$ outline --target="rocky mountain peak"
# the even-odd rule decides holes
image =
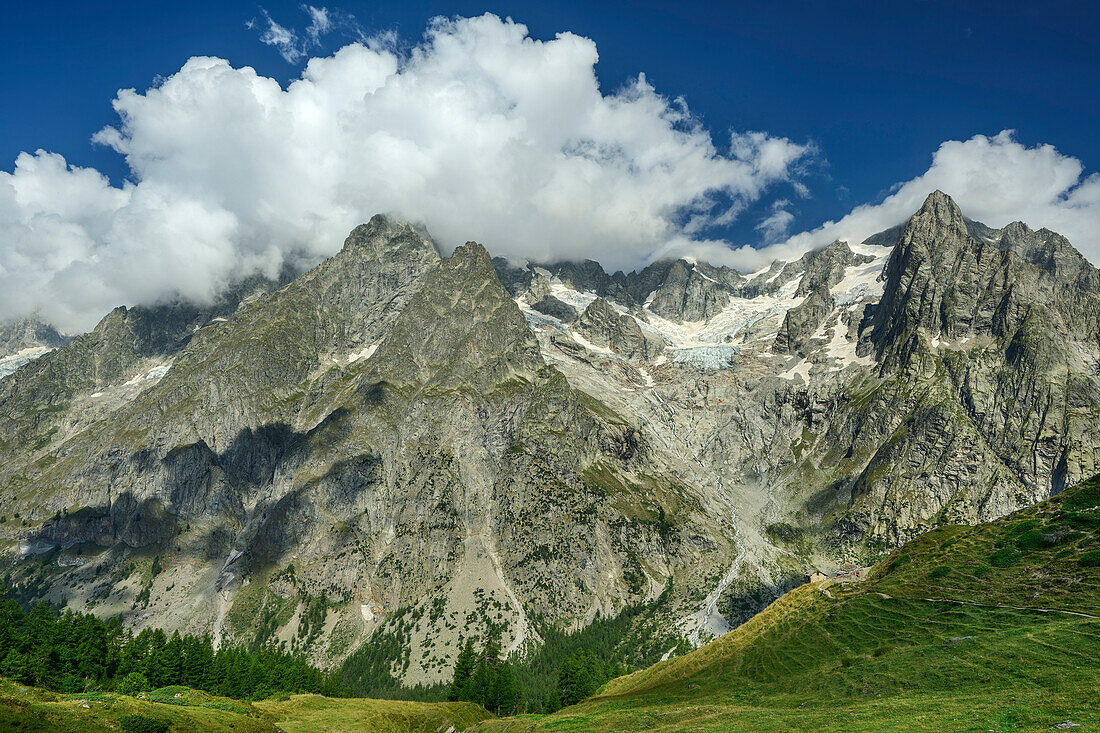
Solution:
[[[491,276],[495,278],[495,274],[491,257],[485,248],[480,244],[474,241],[468,241],[463,245],[456,247],[449,261],[450,265],[456,267],[464,265],[480,269],[482,276]]]
[[[969,229],[961,210],[951,197],[937,189],[928,196],[920,209],[908,222],[902,236],[903,241],[918,236],[942,238],[947,237],[964,240],[969,237]]]
[[[628,359],[647,360],[655,357],[664,349],[664,343],[654,335],[643,332],[637,322],[632,316],[619,313],[612,305],[602,298],[598,297],[587,306],[575,325],[575,330],[594,345],[605,348]]]
[[[407,251],[428,249],[437,252],[437,247],[427,234],[410,223],[392,218],[383,214],[375,214],[369,221],[354,228],[346,239],[342,251],[353,252],[374,257],[391,256],[402,256],[402,250]]]
[[[544,365],[535,337],[515,302],[497,277],[491,258],[483,246],[475,242],[468,242],[458,248],[427,275],[423,286],[401,313],[373,359],[373,366],[391,382],[420,384],[441,383],[454,387],[472,384],[480,389],[489,389],[513,377],[532,378]]]
[[[874,260],[874,256],[855,254],[846,242],[836,240],[825,247],[803,255],[802,261],[805,271],[796,291],[796,296],[803,296],[820,289],[827,290],[842,280],[848,267],[867,263]]]
[[[663,283],[655,291],[649,307],[655,313],[670,320],[693,322],[709,319],[726,307],[730,298],[730,288],[704,273],[692,264],[682,260],[676,260],[669,269]]]
[[[0,322],[0,358],[7,356],[28,348],[57,348],[68,340],[50,325],[42,320],[36,315],[8,321]]]
[[[1025,223],[1017,221],[1009,224],[999,231],[996,242],[1001,249],[1012,252],[1056,278],[1072,282],[1081,290],[1100,291],[1100,272],[1079,253],[1064,236],[1045,228],[1034,231]]]

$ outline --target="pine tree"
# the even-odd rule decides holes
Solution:
[[[457,701],[465,699],[464,692],[468,682],[472,676],[476,665],[476,656],[471,638],[467,638],[462,646],[456,659],[453,678],[448,694],[448,700]]]
[[[490,701],[489,694],[493,679],[493,669],[483,657],[478,662],[474,672],[468,683],[468,689],[462,699],[480,704],[488,709]]]
[[[520,686],[514,675],[510,664],[505,661],[496,670],[490,686],[487,708],[499,715],[509,715],[517,712],[522,699],[522,694]]]
[[[586,650],[579,650],[564,660],[559,670],[558,689],[558,695],[562,706],[572,705],[588,697],[595,692],[601,682],[594,675],[596,664],[594,656]]]

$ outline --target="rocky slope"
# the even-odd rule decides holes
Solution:
[[[748,617],[809,567],[862,559],[941,523],[986,521],[1042,499],[1100,470],[1100,274],[1060,236],[1014,224],[997,231],[966,219],[950,199],[937,191],[909,221],[862,243],[842,242],[751,274],[679,260],[610,276],[594,262],[540,265],[494,260],[473,242],[442,258],[424,231],[379,216],[352,232],[340,253],[287,283],[242,289],[211,310],[184,305],[116,310],[97,327],[0,379],[0,533],[10,541],[6,561],[21,593],[124,617],[129,624],[208,631],[221,640],[282,643],[332,664],[367,639],[396,638],[405,650],[388,669],[410,683],[447,677],[459,634],[499,628],[511,653],[537,643],[546,624],[575,627],[634,603],[653,602],[643,633],[670,647],[681,637],[696,645]]]

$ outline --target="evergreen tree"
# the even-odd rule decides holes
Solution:
[[[499,635],[495,634],[489,636],[480,654],[475,653],[471,639],[467,639],[463,645],[456,660],[454,676],[448,692],[448,699],[474,702],[498,714],[510,714],[519,710],[522,700],[522,690],[510,664],[501,658],[501,645]]]
[[[498,715],[510,715],[518,712],[522,699],[522,691],[509,663],[505,661],[497,669],[490,686],[487,708]]]
[[[592,695],[603,681],[599,679],[598,664],[590,651],[580,650],[571,655],[563,662],[559,671],[558,684],[558,698],[562,706],[573,705]]]
[[[448,700],[453,701],[464,700],[467,683],[472,677],[476,666],[477,656],[474,650],[472,640],[468,637],[462,645],[456,660],[453,679],[448,694]]]

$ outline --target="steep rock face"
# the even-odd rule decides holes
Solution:
[[[130,372],[126,368],[177,344],[175,334],[188,331],[189,313],[178,314],[169,322],[180,326],[168,329],[146,309],[116,309],[92,332],[77,338],[4,381],[0,410],[31,428],[24,434],[12,434],[4,446],[13,457],[4,473],[10,476],[39,454],[18,450],[32,440],[48,446],[46,456],[23,474],[29,491],[46,495],[35,483],[53,476],[74,492],[52,496],[57,509],[73,505],[112,506],[120,473],[134,496],[155,495],[176,470],[175,463],[197,460],[220,467],[224,503],[240,504],[240,497],[233,494],[235,476],[251,486],[272,470],[271,462],[293,437],[304,386],[319,369],[379,341],[428,270],[438,265],[439,257],[432,243],[410,228],[378,217],[352,232],[340,253],[278,291],[262,297],[187,336],[185,345],[133,394],[129,392],[111,404],[110,419],[98,429],[85,429],[105,415],[84,406],[98,400]],[[48,445],[59,424],[68,440],[62,447]],[[142,446],[158,446],[153,455],[138,451],[127,461],[124,452]],[[90,455],[113,456],[106,465],[87,460]],[[201,479],[189,480],[187,494],[200,490]],[[139,540],[123,537],[122,542],[141,544]],[[218,462],[223,453],[229,457],[225,466]]]
[[[678,259],[670,268],[662,284],[654,292],[649,307],[652,312],[673,321],[699,321],[708,319],[718,313],[728,304],[730,296],[729,289],[717,280],[705,274],[697,267]]]
[[[43,347],[50,348],[56,348],[64,344],[67,339],[59,333],[54,328],[37,317],[31,316],[23,318],[0,322],[0,358],[6,357],[26,349]]]
[[[605,348],[628,359],[645,361],[656,357],[664,348],[663,342],[652,335],[643,332],[637,322],[632,316],[618,313],[607,301],[597,297],[585,310],[576,323],[575,330],[592,343]]]
[[[889,381],[890,398],[877,397],[872,406],[885,418],[877,424],[867,424],[848,437],[854,444],[881,444],[853,487],[852,514],[856,525],[890,539],[907,536],[906,526],[926,527],[930,522],[988,520],[1045,497],[1098,471],[1100,444],[1094,436],[1100,424],[1100,379],[1092,366],[1100,357],[1100,289],[1095,286],[1095,269],[1069,255],[1054,238],[1028,237],[1019,224],[975,238],[975,227],[946,195],[936,191],[905,226],[886,271],[887,283],[881,303],[874,309],[871,337],[881,360],[880,375]]]
[[[874,256],[853,253],[847,243],[838,240],[823,248],[808,253],[800,259],[803,275],[795,291],[796,296],[807,295],[816,291],[828,291],[842,281],[849,268],[871,262]]]
[[[119,307],[103,318],[92,331],[63,341],[56,348],[25,364],[18,374],[0,382],[0,411],[7,419],[0,427],[0,447],[6,446],[15,461],[38,456],[28,446],[45,445],[50,439],[74,434],[102,414],[102,408],[113,408],[119,399],[126,399],[163,374],[173,359],[204,329],[225,321],[245,303],[291,279],[292,273],[287,269],[278,281],[256,276],[237,283],[208,307],[185,302],[132,308]],[[56,342],[52,328],[40,325],[37,330]],[[102,404],[90,405],[88,397],[94,394]]]
[[[871,262],[875,257],[853,253],[846,242],[836,241],[826,247],[806,254],[794,267],[802,273],[795,291],[795,297],[806,297],[801,303],[787,311],[781,328],[776,336],[773,349],[778,354],[793,354],[802,351],[808,340],[825,322],[837,305],[831,294],[831,288],[841,282],[849,268]]]
[[[735,553],[724,510],[706,490],[680,480],[679,459],[650,445],[636,427],[545,365],[535,335],[501,283],[485,250],[472,242],[441,261],[432,244],[412,228],[377,217],[351,234],[342,252],[279,291],[262,297],[191,339],[163,377],[104,418],[57,446],[21,478],[16,506],[30,523],[17,534],[25,553],[61,546],[78,555],[49,593],[53,600],[122,616],[131,624],[209,631],[221,640],[251,641],[259,634],[305,648],[319,661],[339,660],[381,622],[409,622],[412,667],[393,669],[411,683],[445,678],[467,617],[504,625],[508,651],[539,641],[535,621],[576,626],[627,604],[658,597],[675,574],[674,603],[686,603]],[[163,570],[142,590],[144,547],[160,548]],[[302,625],[303,608],[325,608],[319,638]],[[40,572],[25,558],[22,573]]]
[[[531,305],[532,309],[539,312],[553,317],[564,322],[572,322],[576,320],[579,314],[574,307],[566,303],[551,295],[545,295]]]
[[[51,326],[35,316],[0,322],[0,380],[27,364],[61,345],[68,340]]]
[[[1064,237],[1045,228],[1035,232],[1022,222],[1013,222],[994,234],[996,246],[1019,255],[1022,259],[1035,265],[1055,278],[1072,284],[1081,290],[1095,292],[1100,290],[1100,273]]]
[[[802,302],[786,312],[782,326],[775,338],[773,349],[777,354],[791,354],[799,352],[814,333],[818,330],[835,307],[835,303],[828,291],[828,289],[813,289]]]

